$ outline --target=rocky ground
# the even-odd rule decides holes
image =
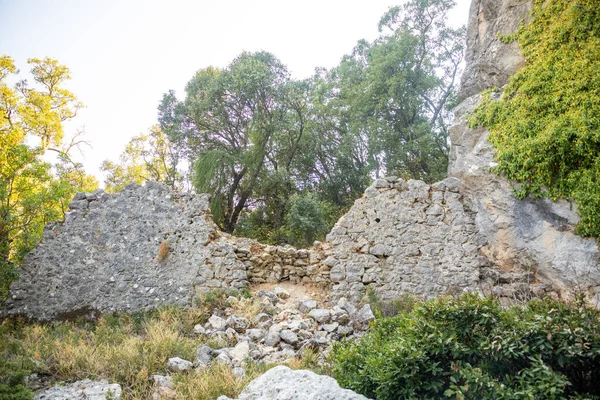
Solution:
[[[245,377],[247,362],[263,363],[270,365],[284,364],[294,359],[302,358],[306,350],[318,356],[318,365],[327,364],[327,355],[333,342],[361,337],[374,317],[369,304],[358,308],[341,298],[334,307],[326,308],[316,300],[305,295],[308,289],[301,287],[284,288],[276,285],[272,290],[258,290],[252,298],[228,297],[224,308],[216,309],[205,324],[199,324],[193,327],[194,334],[206,340],[197,348],[195,359],[187,360],[177,357],[167,359],[166,370],[172,373],[205,369],[216,363],[230,367],[236,377]],[[38,393],[36,399],[50,400],[69,399],[121,399],[121,388],[118,384],[101,381],[84,380],[65,385],[58,385]],[[152,399],[174,399],[177,395],[174,389],[173,379],[168,375],[152,375],[155,388]],[[333,379],[303,371],[303,380],[316,380],[333,390],[325,399],[341,398],[356,399],[362,398],[352,392],[345,398],[335,391],[341,390]],[[298,377],[276,368],[277,379],[265,379],[276,387],[283,381],[298,381]],[[267,398],[263,389],[262,395],[244,395],[239,399],[251,399]],[[298,398],[291,395],[283,398]],[[256,312],[247,310],[254,307]],[[326,378],[327,384],[320,382]]]

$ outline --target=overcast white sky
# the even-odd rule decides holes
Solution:
[[[196,71],[209,65],[223,67],[242,51],[266,50],[274,54],[287,66],[294,78],[304,78],[311,75],[315,67],[332,67],[363,38],[371,40],[377,36],[377,23],[385,11],[403,0],[301,0],[223,0],[219,1],[145,0],[0,0],[0,53],[13,57],[23,77],[27,77],[27,58],[48,56],[57,59],[72,70],[72,79],[67,86],[87,107],[67,129],[67,135],[79,127],[85,127],[85,137],[94,147],[85,149],[84,164],[87,172],[95,175],[102,181],[99,165],[106,158],[116,160],[130,138],[148,129],[157,119],[157,106],[163,93],[173,88],[181,97],[185,85]],[[457,6],[451,17],[452,26],[466,24],[470,0],[457,0]]]

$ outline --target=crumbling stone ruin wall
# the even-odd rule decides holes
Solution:
[[[248,283],[255,284],[270,282],[288,281],[296,283],[328,283],[328,268],[321,266],[321,261],[325,258],[322,245],[318,245],[311,249],[298,249],[288,246],[274,246],[262,244],[254,240],[228,236],[228,240],[236,244],[235,248],[236,256],[246,267]]]
[[[40,319],[49,319],[97,310],[102,312],[147,310],[164,303],[188,304],[191,293],[190,288],[206,276],[207,264],[212,268],[223,267],[218,273],[228,285],[242,285],[245,281],[245,270],[233,262],[236,257],[214,243],[216,228],[208,217],[209,196],[175,196],[161,184],[150,182],[143,187],[131,184],[118,194],[109,194],[99,191],[90,194],[78,193],[72,201],[64,223],[47,224],[41,243],[27,255],[20,269],[20,278],[10,286],[10,295],[5,312],[11,314],[22,314]],[[169,253],[163,262],[158,261],[159,248],[162,242],[168,242]],[[222,263],[209,264],[209,258],[216,252],[223,252]]]
[[[322,252],[264,245],[252,240],[232,237],[219,231],[209,215],[209,195],[178,195],[170,192],[163,183],[149,182],[145,186],[129,185],[121,193],[109,194],[99,190],[93,193],[78,193],[72,201],[64,222],[47,225],[41,242],[26,258],[20,269],[20,278],[10,286],[10,294],[4,314],[20,314],[43,320],[86,314],[95,311],[103,312],[148,310],[163,304],[189,305],[197,294],[219,288],[241,289],[250,283],[277,282],[283,280],[310,282],[323,282],[319,261],[324,258]]]
[[[398,297],[402,293],[427,296],[466,290],[477,290],[481,268],[487,265],[487,259],[479,254],[479,248],[485,243],[477,232],[473,214],[463,203],[462,195],[458,191],[460,181],[452,177],[430,186],[421,181],[411,180],[407,181],[392,177],[376,181],[337,224],[327,237],[332,246],[330,255],[323,263],[331,267],[330,278],[333,283],[333,297],[348,297],[355,301],[364,294],[366,285],[372,285],[379,297],[385,299]]]
[[[567,297],[575,291],[585,292],[596,304],[600,303],[600,257],[596,240],[581,238],[572,232],[578,218],[573,205],[565,201],[519,200],[514,197],[510,183],[489,171],[496,164],[486,129],[469,129],[466,119],[481,100],[479,92],[492,86],[503,87],[524,62],[516,43],[503,44],[497,34],[510,34],[530,18],[531,4],[530,0],[473,0],[470,11],[467,44],[467,63],[451,132],[450,178],[432,185],[394,178],[378,179],[336,225],[324,243],[318,243],[312,250],[298,250],[288,247],[268,246],[249,239],[235,238],[220,232],[209,215],[209,195],[174,195],[164,185],[150,182],[143,187],[131,185],[117,195],[100,192],[76,195],[64,222],[46,226],[43,241],[26,258],[20,269],[21,276],[11,287],[7,306],[0,315],[21,314],[40,319],[49,319],[96,310],[102,312],[147,310],[166,303],[190,304],[198,293],[217,288],[240,288],[250,284],[285,280],[329,286],[334,299],[345,297],[358,302],[370,285],[381,298],[393,298],[405,293],[426,296],[470,290],[497,295],[504,300],[526,300],[535,296]]]

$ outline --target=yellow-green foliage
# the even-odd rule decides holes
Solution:
[[[527,63],[511,80],[500,101],[495,101],[488,97],[476,110],[471,119],[472,126],[483,125],[490,129],[490,141],[497,150],[498,171],[521,185],[515,193],[521,198],[527,196],[575,199],[581,219],[576,231],[585,236],[600,237],[600,0],[534,0],[532,23],[520,28],[516,36]]]

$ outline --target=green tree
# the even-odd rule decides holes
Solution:
[[[290,80],[286,67],[270,53],[243,53],[224,69],[206,68],[199,71],[186,87],[186,99],[180,102],[172,91],[164,95],[159,110],[160,126],[178,151],[194,165],[194,183],[196,191],[212,193],[212,213],[222,229],[273,243],[296,241],[286,228],[286,214],[293,209],[291,201],[293,196],[311,196],[320,204],[328,204],[328,216],[338,215],[362,194],[372,178],[386,174],[400,174],[405,177],[434,181],[445,176],[447,167],[449,111],[447,105],[454,97],[455,80],[462,60],[464,29],[450,29],[445,24],[447,13],[455,2],[446,0],[414,0],[401,7],[392,8],[380,21],[381,35],[373,44],[362,40],[350,55],[346,56],[338,67],[329,70],[319,69],[313,78],[299,82]]]
[[[455,86],[463,57],[465,28],[456,29],[446,26],[447,13],[456,3],[446,0],[412,0],[403,6],[393,7],[383,16],[379,24],[381,36],[373,42],[359,41],[351,54],[345,56],[338,67],[315,76],[314,82],[320,92],[316,98],[320,103],[312,109],[325,113],[325,124],[319,127],[327,138],[333,138],[343,152],[350,152],[340,159],[345,168],[354,168],[357,172],[368,168],[368,174],[373,177],[395,174],[409,178],[433,181],[443,178],[446,174],[448,162],[448,123],[451,116],[447,106],[455,96]]]
[[[102,161],[101,170],[107,174],[105,181],[105,187],[108,192],[116,192],[122,190],[127,184],[134,183],[140,184],[149,180],[163,182],[173,190],[179,190],[183,188],[185,178],[178,168],[180,156],[168,138],[158,126],[152,126],[148,133],[136,136],[129,141],[120,157],[120,163],[115,163],[109,160]]]
[[[295,192],[293,162],[300,155],[299,148],[303,142],[304,126],[304,86],[290,81],[289,74],[284,65],[271,54],[264,52],[240,54],[227,68],[220,70],[211,67],[198,71],[186,88],[186,99],[182,102],[177,101],[172,91],[164,95],[159,110],[159,119],[162,129],[194,165],[194,185],[197,191],[213,194],[211,208],[216,221],[226,232],[233,232],[242,211],[252,203],[266,203],[273,200],[284,201]],[[270,207],[280,213],[285,206]],[[269,191],[274,194],[268,198],[261,196]],[[284,216],[273,216],[280,224]]]
[[[35,85],[31,87],[26,80],[19,80],[14,62],[9,56],[0,56],[0,272],[2,276],[1,296],[5,295],[9,283],[14,278],[15,266],[21,263],[23,256],[40,240],[45,223],[62,218],[74,193],[81,189],[94,189],[97,185],[94,179],[85,175],[80,164],[72,162],[68,152],[82,142],[77,140],[78,135],[68,144],[63,143],[63,122],[73,119],[82,106],[72,94],[61,86],[70,77],[68,68],[49,58],[28,60]],[[58,155],[58,161],[54,166],[43,157],[49,152],[53,152]],[[12,87],[8,84],[12,81],[17,81]]]

